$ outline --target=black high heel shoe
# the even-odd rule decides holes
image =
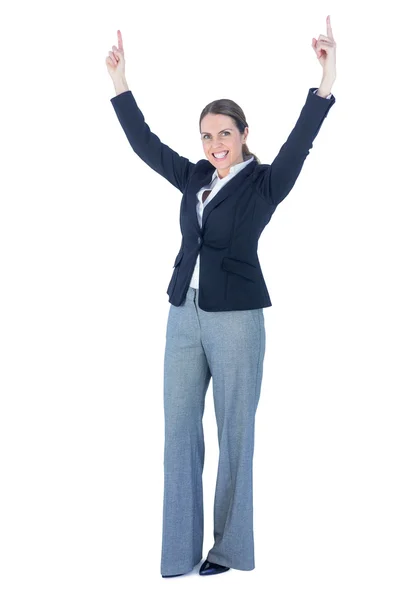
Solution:
[[[199,575],[210,575],[217,574],[228,571],[231,568],[219,564],[210,562],[206,559],[201,566],[199,571]]]

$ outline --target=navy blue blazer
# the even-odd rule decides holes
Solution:
[[[130,90],[117,95],[110,100],[122,127],[133,150],[147,165],[165,178],[182,193],[180,212],[181,245],[173,266],[173,271],[167,290],[169,302],[175,306],[180,306],[185,299],[197,258],[200,252],[198,304],[201,309],[207,311],[221,311],[255,309],[272,306],[257,254],[258,241],[277,206],[290,192],[326,116],[336,100],[333,94],[329,100],[313,93],[318,88],[310,88],[296,124],[274,160],[271,164],[260,164],[253,160],[222,187],[205,207],[200,228],[196,210],[197,192],[210,181],[215,168],[206,158],[193,163],[180,155],[165,144],[151,131]]]

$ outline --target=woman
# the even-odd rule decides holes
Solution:
[[[124,53],[121,34],[118,30],[118,48],[114,46],[105,60],[117,94],[111,101],[131,146],[139,157],[183,193],[180,216],[182,242],[167,291],[171,305],[168,317],[164,366],[164,405],[165,427],[163,527],[161,570],[162,577],[172,577],[189,573],[202,558],[203,540],[203,500],[202,477],[204,461],[204,443],[202,422],[205,396],[212,376],[215,413],[218,427],[219,459],[214,506],[214,544],[200,568],[200,575],[218,574],[233,568],[244,570],[254,569],[252,468],[255,416],[260,394],[265,348],[265,334],[263,308],[271,305],[257,255],[257,242],[276,207],[291,190],[323,121],[335,100],[330,91],[336,77],[335,44],[328,15],[327,34],[312,39],[312,46],[324,71],[319,89],[312,88],[294,129],[271,165],[263,164],[248,149],[246,142],[249,131],[243,110],[231,100],[218,100],[205,107],[200,117],[200,132],[206,159],[194,164],[161,142],[148,126],[126,82]]]

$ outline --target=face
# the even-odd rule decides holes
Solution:
[[[230,167],[243,161],[243,145],[246,141],[248,133],[248,126],[241,135],[233,119],[229,116],[218,114],[208,114],[201,120],[201,139],[206,157],[218,170],[219,177],[222,178],[229,174]],[[214,154],[224,153],[227,152],[224,158],[220,159],[216,158]]]

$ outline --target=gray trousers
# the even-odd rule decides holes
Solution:
[[[254,556],[252,467],[254,447],[255,415],[260,395],[265,349],[265,333],[263,309],[213,312],[203,311],[198,305],[198,290],[189,287],[184,303],[179,308],[171,304],[167,324],[164,367],[164,405],[165,427],[163,520],[161,574],[170,575],[189,572],[202,559],[204,522],[202,477],[205,452],[202,421],[206,394],[212,376],[213,392],[219,444],[219,459],[214,504],[214,544],[208,553],[206,560],[240,570],[251,570],[255,568]]]

